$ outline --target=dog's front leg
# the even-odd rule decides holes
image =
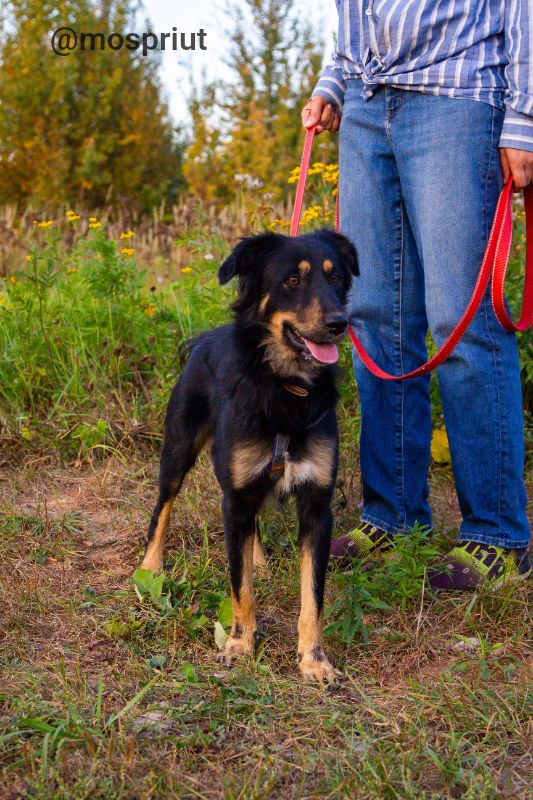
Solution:
[[[322,644],[323,612],[324,589],[331,537],[332,523],[332,516],[330,508],[330,491],[307,485],[298,492],[299,542],[301,585],[301,608],[298,626],[298,660],[300,671],[305,679],[317,680],[326,684],[335,684],[342,673],[334,668],[325,655]]]
[[[253,652],[256,639],[256,607],[253,586],[253,562],[256,508],[247,507],[246,499],[242,497],[238,502],[235,497],[225,496],[223,504],[226,548],[229,562],[233,613],[232,629],[223,649],[217,659],[229,666],[236,658]]]

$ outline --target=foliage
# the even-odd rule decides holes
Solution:
[[[184,170],[192,191],[200,198],[226,202],[237,197],[257,204],[257,194],[261,193],[266,204],[278,197],[287,197],[285,178],[303,136],[300,120],[300,112],[315,85],[322,61],[322,42],[299,12],[300,6],[293,0],[283,3],[278,0],[244,0],[231,6],[228,13],[231,27],[227,34],[230,43],[228,61],[233,76],[226,81],[216,81],[194,92],[190,105],[195,134],[188,150]],[[322,151],[332,154],[333,140],[322,141]]]
[[[187,564],[184,558],[177,556],[171,575],[155,575],[151,570],[137,569],[133,575],[133,582],[137,594],[142,604],[146,598],[150,601],[155,613],[155,620],[175,619],[181,630],[191,639],[198,638],[205,629],[215,627],[215,638],[219,629],[224,635],[224,629],[230,626],[232,617],[231,600],[226,595],[225,583],[208,556],[202,555],[192,564]]]
[[[182,146],[173,131],[157,74],[158,62],[154,53],[149,59],[125,48],[95,52],[76,50],[67,57],[55,56],[49,44],[51,31],[60,26],[69,26],[78,31],[115,31],[134,30],[135,6],[128,0],[100,5],[91,0],[77,0],[73,3],[32,0],[8,0],[4,7],[8,22],[0,39],[0,203],[53,207],[69,202],[95,207],[124,200],[141,209],[149,208],[166,198],[172,200],[183,183],[181,172]]]
[[[97,218],[82,219],[68,211],[67,224],[83,228],[71,247],[52,220],[35,221],[24,267],[0,284],[0,349],[4,356],[0,363],[0,423],[8,450],[24,452],[46,448],[51,442],[58,458],[93,458],[118,445],[159,441],[162,415],[171,387],[180,373],[188,338],[226,321],[233,288],[219,288],[216,271],[230,246],[220,229],[203,223],[183,233],[180,243],[190,255],[178,279],[158,291],[146,289],[146,276],[137,266],[134,230],[108,236]],[[316,161],[311,174],[310,201],[304,221],[306,229],[329,223],[336,169]],[[357,438],[356,389],[350,377],[351,351],[346,341],[341,349],[341,366],[346,379],[341,384],[341,415],[350,448]],[[530,332],[520,336],[520,349],[526,422],[530,423],[532,410],[533,360]],[[518,257],[525,238],[519,214],[512,272],[507,282],[511,302],[515,304],[523,281],[523,267]],[[445,462],[449,459],[444,430],[434,431],[433,459]],[[264,217],[262,227],[284,230],[285,220]],[[436,428],[442,428],[440,397],[433,393]],[[526,425],[527,449],[531,453],[532,426]]]
[[[179,374],[181,346],[189,337],[225,319],[227,301],[216,280],[216,264],[211,251],[217,252],[217,241],[203,242],[200,237],[191,243],[192,258],[181,279],[159,293],[145,289],[145,276],[136,266],[130,241],[109,239],[94,220],[92,228],[69,252],[50,227],[45,229],[45,244],[31,246],[25,268],[0,285],[0,400],[0,425],[15,448],[51,447],[60,458],[92,457],[120,444],[159,437],[163,412],[171,387]]]
[[[326,616],[333,618],[327,627],[327,632],[336,632],[343,641],[351,642],[359,635],[367,642],[369,634],[369,618],[375,610],[390,610],[393,606],[400,605],[402,609],[406,609],[419,599],[424,591],[427,565],[439,552],[439,544],[432,540],[423,529],[417,527],[401,537],[396,537],[395,546],[388,557],[379,564],[372,564],[372,569],[365,571],[360,568],[368,565],[354,559],[351,570],[333,575],[333,580],[339,588],[336,599],[326,612]]]

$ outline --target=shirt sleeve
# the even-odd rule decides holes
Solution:
[[[312,97],[317,96],[321,96],[335,104],[340,114],[342,111],[346,89],[346,83],[343,77],[341,69],[335,63],[326,66],[316,86],[312,93]],[[533,128],[531,132],[533,138]]]
[[[499,146],[527,150],[533,153],[533,0],[505,0],[505,41],[508,58],[508,63],[505,69],[507,85],[505,102],[506,110],[502,133]]]

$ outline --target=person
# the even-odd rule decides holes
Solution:
[[[360,276],[354,283],[349,303],[350,321],[364,346],[383,369],[399,374],[413,369],[426,359],[426,330],[440,347],[466,308],[474,288],[503,179],[513,176],[516,189],[523,189],[533,181],[533,0],[449,0],[337,0],[339,27],[335,62],[326,67],[302,115],[303,126],[340,132],[340,230],[354,242],[360,262]],[[488,293],[462,341],[437,372],[462,520],[458,542],[429,573],[432,588],[458,591],[523,579],[531,572],[524,478],[524,435],[518,351],[515,335],[499,326]],[[374,377],[354,353],[354,370],[361,402],[360,456],[363,500],[360,523],[348,536],[332,541],[332,555],[365,558],[381,554],[393,546],[395,538],[415,526],[432,530],[428,480],[431,431],[429,377],[386,382]]]

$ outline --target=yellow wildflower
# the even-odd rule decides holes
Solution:
[[[183,268],[182,269],[182,273],[183,273],[187,274],[192,272],[192,267],[185,267]]]
[[[432,434],[431,445],[431,454],[434,461],[443,464],[451,464],[451,459],[447,434],[445,429],[435,429]]]
[[[120,235],[120,239],[128,239],[134,236],[135,235],[133,231],[131,230],[126,231],[128,232],[122,232]]]
[[[10,276],[9,280],[12,284],[16,284],[17,282],[17,280],[15,276]]]
[[[308,172],[309,176],[320,174],[324,171],[326,165],[321,162],[315,162],[311,167]]]
[[[50,227],[55,222],[52,220],[45,220],[47,221],[42,221],[37,223],[38,227],[43,229],[46,228]]]
[[[78,269],[74,267],[71,267],[67,268],[67,273],[71,274],[76,273],[77,273]]]
[[[93,223],[96,222],[97,222],[97,218],[95,217],[89,217],[89,222]]]
[[[125,247],[120,250],[121,254],[129,256],[133,255],[134,251],[134,249],[132,248],[127,248]]]
[[[91,229],[97,229],[101,227],[101,223],[97,221],[94,221],[90,222],[88,227]]]
[[[154,304],[150,303],[146,306],[146,307],[144,311],[145,315],[149,317],[151,317],[155,314],[156,308]]]
[[[26,261],[31,261],[32,257],[32,256],[28,254],[24,256]]]
[[[288,183],[292,184],[297,182],[299,177],[300,171],[300,167],[298,166],[292,170],[288,179]]]

